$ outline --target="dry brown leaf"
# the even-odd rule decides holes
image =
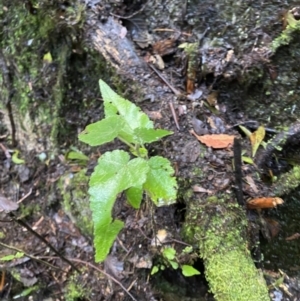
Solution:
[[[215,149],[220,149],[228,147],[231,145],[233,145],[233,141],[235,137],[234,135],[219,134],[205,135],[200,136],[196,134],[192,129],[190,132],[190,133],[194,135],[199,141],[209,147],[211,147]]]
[[[270,238],[273,238],[277,236],[280,230],[280,226],[279,222],[273,219],[264,217],[265,224],[269,232],[270,236]]]
[[[262,197],[260,198],[256,198],[251,200],[247,202],[247,208],[250,209],[259,209],[274,208],[278,205],[283,204],[284,202],[281,198],[275,197]]]
[[[246,176],[245,179],[249,185],[253,192],[255,192],[257,195],[258,193],[259,192],[257,187],[252,177],[248,176]]]
[[[171,39],[167,39],[163,40],[157,42],[152,45],[153,53],[158,54],[161,56],[169,55],[173,53],[177,50],[176,45],[176,39],[172,38]]]
[[[191,74],[193,75],[189,74],[192,76],[188,77],[187,76],[186,86],[186,90],[187,94],[192,94],[194,92],[195,86],[195,81],[193,77],[194,77],[194,73]]]
[[[160,111],[153,111],[145,110],[144,112],[147,114],[150,119],[155,120],[161,119],[163,117]]]
[[[207,97],[207,101],[211,107],[212,106],[215,107],[218,103],[217,98],[218,100],[218,91],[212,91]]]
[[[151,244],[151,246],[159,246],[163,244],[166,240],[168,236],[168,232],[164,229],[161,229],[157,231],[156,237],[152,239]]]
[[[213,194],[213,191],[209,190],[197,185],[194,185],[193,187],[193,191],[196,192],[200,192],[209,194]]]
[[[0,194],[0,211],[5,210],[3,211],[9,212],[17,210],[19,207],[19,205],[17,203],[10,200],[4,196],[5,195]]]

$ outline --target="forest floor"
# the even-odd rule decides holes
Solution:
[[[135,44],[137,53],[149,66],[140,80],[146,82],[154,94],[138,101],[129,86],[123,91],[128,99],[136,102],[154,123],[155,127],[169,130],[175,133],[148,147],[150,156],[160,155],[170,159],[179,185],[177,204],[156,209],[151,202],[144,201],[138,212],[126,204],[124,195],[120,195],[115,205],[113,215],[125,223],[106,261],[95,265],[92,227],[88,195],[88,180],[99,157],[106,151],[124,147],[118,142],[91,149],[81,145],[73,133],[55,149],[35,148],[28,150],[26,139],[22,133],[16,133],[16,145],[12,147],[11,125],[4,112],[0,111],[0,223],[0,300],[32,300],[36,301],[73,300],[153,300],[180,300],[189,301],[214,300],[204,276],[203,262],[193,254],[189,254],[194,267],[200,271],[201,275],[187,278],[160,259],[161,250],[155,243],[155,238],[160,235],[164,237],[166,245],[176,249],[179,255],[189,245],[182,240],[180,231],[185,219],[185,202],[190,192],[199,199],[224,193],[232,198],[236,197],[236,181],[233,165],[233,140],[225,145],[218,144],[234,136],[240,139],[245,158],[251,158],[251,142],[237,125],[243,125],[253,132],[261,125],[265,125],[268,140],[278,132],[277,128],[289,115],[288,126],[298,118],[293,113],[293,95],[288,94],[288,105],[279,102],[276,108],[277,120],[271,113],[274,108],[269,95],[280,98],[285,93],[275,81],[284,78],[285,70],[276,57],[270,62],[259,61],[253,47],[270,39],[267,33],[274,39],[282,29],[281,21],[274,24],[275,17],[251,32],[249,45],[240,46],[237,34],[238,26],[226,27],[228,39],[214,39],[214,33],[225,27],[216,7],[209,1],[202,7],[189,7],[182,27],[162,28],[154,35],[157,41],[152,45]],[[267,266],[271,271],[265,271],[273,300],[296,300],[299,296],[299,282],[280,272],[280,255],[273,251],[265,261],[255,257],[259,267]],[[263,230],[261,225],[248,227],[254,243],[272,244],[279,249],[278,244],[282,244],[286,237],[295,234],[297,229],[285,227],[279,232],[280,225],[270,217],[277,215],[277,209],[272,209],[262,215],[269,223]],[[74,110],[60,112],[63,122],[72,126],[78,134],[89,123],[99,120],[103,113],[103,105],[88,107],[84,113]],[[256,170],[251,163],[243,163],[241,169],[246,178],[242,193],[245,201],[268,191],[270,185],[257,176]],[[191,43],[199,40],[197,56],[202,58],[194,62],[192,73],[188,74],[187,66],[189,58],[179,46],[185,43]],[[241,61],[256,72],[262,69],[261,78],[248,83],[243,82],[241,67]],[[279,176],[288,163],[284,160],[279,164],[270,159],[269,165]],[[89,161],[73,160],[68,155],[70,151],[83,152],[89,157]],[[290,271],[299,271],[298,265],[284,261],[283,267]],[[275,289],[275,278],[289,284],[290,292],[282,283],[282,291]],[[131,13],[136,7],[128,5],[128,11],[120,9],[113,12],[118,15]],[[142,22],[139,16],[127,24],[128,31],[132,31],[132,24]],[[262,1],[257,1],[253,11],[264,11]],[[197,11],[204,22],[194,25],[193,20]],[[216,145],[212,145],[212,134],[222,138]],[[164,18],[163,14],[148,27],[153,28]],[[154,275],[150,274],[153,266],[161,267],[161,271]],[[216,15],[215,29],[207,26]],[[198,136],[207,136],[208,142],[200,142]],[[237,12],[233,17],[242,23]],[[263,175],[270,179],[273,175],[268,173]],[[256,19],[255,14],[249,13],[250,18]],[[176,258],[183,263],[187,258]],[[287,216],[281,223],[287,224]],[[203,34],[196,37],[195,31]],[[46,138],[39,134],[40,141]],[[253,216],[249,214],[249,225]],[[226,43],[232,39],[233,44]]]

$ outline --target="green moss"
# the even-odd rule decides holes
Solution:
[[[186,219],[183,232],[184,236],[189,243],[199,245],[199,256],[204,259],[206,275],[211,290],[218,301],[246,301],[269,300],[266,284],[254,265],[247,247],[247,239],[246,235],[247,221],[245,214],[244,209],[236,205],[235,201],[231,199],[226,195],[216,195],[203,200],[196,199],[191,199],[188,204]]]
[[[245,245],[244,246],[244,250],[241,248],[229,250],[225,253],[215,253],[206,260],[206,277],[210,284],[210,288],[216,300],[229,301],[270,301],[265,281],[261,273],[256,269],[250,256],[249,255]],[[231,282],[228,282],[229,278]]]
[[[3,55],[11,72],[11,85],[6,84],[4,74],[0,74],[0,82],[4,104],[9,100],[9,96],[13,95],[11,100],[17,131],[20,136],[25,136],[30,131],[31,137],[40,138],[52,152],[59,145],[71,141],[72,136],[77,139],[77,127],[84,127],[88,118],[85,114],[86,110],[100,109],[98,81],[100,77],[107,82],[113,82],[123,94],[129,85],[120,80],[120,78],[97,52],[89,49],[83,45],[83,26],[85,18],[85,6],[78,0],[71,0],[65,8],[61,10],[61,1],[52,1],[40,0],[32,2],[34,12],[29,10],[27,6],[20,2],[0,11],[0,18],[5,21],[0,24],[0,45],[3,50]],[[52,57],[52,62],[44,62],[43,58],[46,53],[50,53]],[[82,112],[76,127],[74,126],[75,112]],[[132,91],[136,92],[135,85],[130,85]],[[65,116],[73,112],[71,120]],[[28,125],[23,127],[25,116]]]
[[[274,188],[273,192],[274,196],[281,196],[289,193],[300,185],[300,166],[294,166],[292,170],[285,174],[281,176],[279,180],[274,184]]]
[[[80,280],[80,276],[76,273],[69,277],[67,285],[65,289],[65,291],[64,296],[66,301],[75,301],[80,299],[81,300],[89,296],[90,294],[89,290],[87,288],[83,287],[84,284]]]
[[[91,216],[91,212],[89,207],[88,190],[88,182],[89,178],[86,175],[86,169],[82,169],[81,171],[75,174],[71,173],[65,174],[59,181],[59,186],[63,199],[63,206],[64,210],[69,217],[77,226],[82,232],[82,233],[91,237],[93,232],[93,225]]]
[[[26,206],[21,203],[19,208],[20,214],[20,218],[22,219],[26,217],[31,216],[34,214],[35,214],[40,211],[40,206],[37,204],[26,204]]]

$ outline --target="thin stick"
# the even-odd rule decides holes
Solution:
[[[18,201],[16,202],[19,203],[20,203],[28,197],[32,192],[32,188],[30,188],[29,192]]]
[[[119,285],[125,292],[127,295],[131,297],[133,301],[137,301],[129,291],[129,290],[125,288],[122,284],[122,283],[112,276],[96,266],[89,262],[84,261],[76,258],[68,258],[68,260],[86,265],[99,272],[104,275],[115,283]],[[49,258],[54,259],[58,257],[54,256],[39,256],[39,258],[45,258],[43,259]]]
[[[171,90],[178,98],[181,94],[181,92],[174,88],[163,76],[153,65],[149,64],[150,67],[158,76]],[[172,102],[169,102],[169,106],[174,120],[176,125],[177,129],[180,130],[180,127],[178,121],[177,115],[175,111],[174,106]]]
[[[4,243],[0,242],[0,245],[6,248],[17,252],[25,254],[24,255],[24,256],[39,262],[48,266],[54,269],[61,270],[62,270],[61,268],[54,266],[51,264],[36,257],[29,254],[28,254],[22,250],[17,248],[13,246],[8,245]]]
[[[112,13],[110,13],[111,15],[116,17],[118,18],[125,19],[129,19],[133,17],[144,10],[149,1],[149,0],[148,0],[140,9],[128,16],[122,16]]]
[[[64,261],[67,263],[78,272],[80,273],[79,269],[71,262],[65,257],[59,253],[59,251],[55,248],[43,237],[39,234],[23,221],[18,219],[11,213],[11,216],[14,221],[20,225],[24,227],[31,233],[41,240],[43,242],[59,257]]]
[[[163,76],[153,65],[149,64],[149,66],[160,78],[171,90],[178,98],[182,93],[179,90],[175,89]]]
[[[178,130],[180,130],[180,127],[178,121],[176,112],[174,108],[174,106],[172,102],[169,102],[169,106],[173,117],[175,123]]]
[[[233,150],[234,152],[234,163],[235,179],[236,185],[235,190],[237,201],[239,205],[243,206],[245,205],[244,200],[242,183],[243,185],[242,164],[241,145],[240,140],[236,138],[234,138]]]

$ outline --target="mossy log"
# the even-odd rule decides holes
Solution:
[[[211,197],[204,200],[193,199],[188,202],[186,221],[184,229],[184,236],[190,243],[199,247],[199,256],[204,259],[206,277],[216,300],[221,301],[265,301],[270,300],[267,287],[262,274],[255,266],[252,259],[249,251],[246,237],[247,221],[244,210],[236,204],[236,202],[229,199],[225,200],[220,197]]]

